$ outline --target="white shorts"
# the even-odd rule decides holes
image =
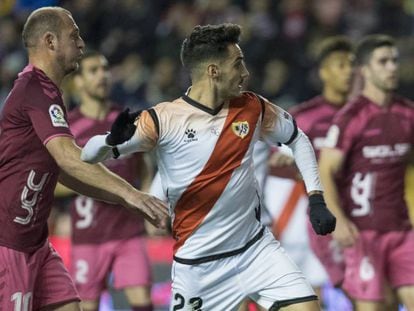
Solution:
[[[283,244],[284,248],[289,255],[298,266],[313,287],[322,287],[328,280],[328,276],[324,268],[308,244],[304,243],[305,244]]]
[[[233,256],[196,265],[187,265],[173,261],[172,272],[172,296],[171,311],[189,310],[196,311],[237,310],[240,303],[247,297],[255,301],[263,307],[269,309],[273,306],[277,310],[281,306],[317,299],[311,286],[297,266],[289,257],[270,231],[266,229],[263,237],[243,253]]]

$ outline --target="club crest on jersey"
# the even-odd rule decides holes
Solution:
[[[52,124],[55,127],[68,127],[68,125],[64,117],[64,113],[62,108],[58,105],[56,104],[52,104],[49,108],[49,112]]]
[[[249,131],[249,123],[246,121],[240,121],[236,122],[233,122],[231,127],[234,134],[243,139],[244,137],[248,135]]]

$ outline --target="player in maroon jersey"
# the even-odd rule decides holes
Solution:
[[[328,38],[322,42],[318,58],[319,68],[319,74],[322,84],[322,94],[294,107],[290,111],[298,124],[308,136],[311,141],[318,158],[320,149],[324,144],[326,134],[332,121],[334,115],[346,102],[351,86],[351,81],[353,69],[352,65],[353,59],[352,43],[345,37],[337,36]],[[308,230],[311,247],[325,268],[333,285],[340,286],[343,280],[344,268],[341,251],[333,239],[331,235],[323,236],[318,236],[313,233],[312,230]]]
[[[407,158],[414,144],[414,106],[412,102],[394,94],[398,84],[398,51],[392,38],[384,35],[371,35],[361,41],[356,50],[356,60],[364,80],[362,94],[342,108],[335,117],[327,136],[326,147],[322,150],[320,158],[320,169],[325,188],[328,205],[338,219],[337,228],[333,234],[335,238],[344,249],[345,264],[346,268],[343,288],[356,302],[356,310],[381,310],[385,296],[384,284],[389,284],[395,291],[408,310],[414,310],[414,232],[410,223],[406,203],[404,199],[404,175],[407,164]],[[335,176],[341,172],[341,188],[335,182]]]
[[[133,311],[151,311],[150,279],[151,271],[142,235],[144,231],[144,221],[142,217],[137,217],[126,210],[104,202],[97,201],[85,196],[75,196],[71,206],[72,234],[72,275],[82,300],[82,306],[85,311],[98,309],[100,296],[106,286],[108,275],[112,272],[115,289],[123,289]],[[120,108],[109,101],[110,85],[110,73],[107,59],[100,52],[90,51],[84,54],[74,78],[75,85],[78,91],[80,101],[80,105],[68,113],[70,128],[79,146],[83,146],[92,136],[109,130],[116,117],[120,112]],[[106,160],[105,166],[132,184],[140,179],[142,188],[149,188],[152,177],[152,173],[145,164],[142,154],[137,153],[117,159]],[[66,195],[74,193],[65,191],[63,187],[57,187],[56,195],[62,194]]]
[[[23,41],[28,51],[29,64],[20,74],[6,100],[0,119],[0,189],[1,193],[0,210],[0,310],[9,310],[80,310],[78,296],[73,283],[60,258],[47,241],[47,218],[50,212],[54,190],[57,180],[81,193],[123,205],[136,213],[143,213],[156,224],[163,226],[164,218],[167,214],[165,203],[134,188],[124,180],[111,173],[103,166],[86,164],[80,161],[80,149],[76,145],[69,129],[59,87],[64,76],[76,69],[85,44],[79,34],[79,30],[69,11],[56,7],[46,7],[35,11],[28,17],[23,30]]]
[[[320,149],[323,146],[326,134],[334,115],[345,103],[351,87],[353,53],[352,48],[352,44],[348,38],[340,36],[327,38],[322,42],[318,57],[319,70],[318,71],[322,84],[322,94],[311,99],[297,106],[294,106],[290,111],[298,124],[308,136],[318,158]],[[341,251],[333,239],[331,235],[323,236],[318,236],[313,233],[308,225],[309,242],[312,250],[321,262],[327,273],[331,282],[335,286],[340,286],[343,280],[344,268]],[[312,284],[315,288],[316,292],[320,294],[320,287],[322,284],[316,282]]]

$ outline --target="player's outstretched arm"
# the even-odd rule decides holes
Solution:
[[[81,151],[72,138],[66,137],[55,137],[46,144],[46,147],[61,169],[60,182],[66,186],[82,194],[93,197],[97,199],[119,204],[124,206],[136,213],[140,213],[152,223],[157,226],[162,228],[166,226],[168,211],[166,203],[146,193],[139,191],[124,180],[111,172],[102,165],[93,165],[80,161],[80,155]]]
[[[129,140],[134,134],[136,130],[135,120],[141,113],[141,111],[130,113],[128,108],[117,115],[117,117],[111,127],[111,131],[107,134],[94,136],[88,141],[83,150],[81,156],[82,160],[89,163],[96,163],[104,161],[114,156],[114,152],[113,148],[117,145],[119,145]]]
[[[318,166],[312,145],[307,136],[299,129],[296,137],[288,146],[292,149],[296,164],[302,176],[308,192],[309,200],[310,214],[309,212],[310,221],[315,232],[321,235],[325,235],[334,231],[336,224],[336,218],[327,207],[325,201],[319,176]]]
[[[149,151],[156,145],[158,138],[158,132],[155,124],[149,113],[147,111],[131,113],[127,110],[119,114],[112,126],[110,134],[93,136],[82,149],[81,160],[90,163],[96,163],[101,162],[112,157],[118,157],[119,155],[132,153],[140,151]],[[138,120],[136,116],[140,116]]]
[[[298,129],[294,120],[289,113],[265,100],[265,108],[261,132],[262,138],[274,144],[285,144],[291,149],[297,166],[302,176],[309,196],[310,214],[310,219],[313,228],[317,234],[325,235],[334,231],[336,223],[336,219],[326,206],[323,195],[322,186],[320,181],[317,163],[313,148],[307,136],[299,129]]]

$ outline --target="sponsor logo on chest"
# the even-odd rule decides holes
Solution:
[[[408,143],[397,143],[399,144],[391,145],[386,145],[368,146],[364,146],[362,150],[362,153],[364,157],[369,159],[376,158],[383,158],[398,157],[403,156],[409,152],[410,148],[410,144]]]

